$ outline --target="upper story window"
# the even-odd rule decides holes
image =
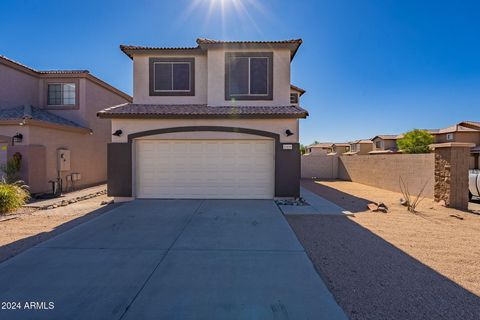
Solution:
[[[149,64],[150,86],[150,96],[194,96],[194,76],[195,62],[194,58],[150,58]]]
[[[299,102],[299,94],[297,93],[291,93],[290,96],[290,103],[294,104],[298,104]]]
[[[376,149],[383,149],[384,147],[383,141],[381,140],[379,140],[375,142]]]
[[[225,100],[273,100],[273,52],[255,52],[239,53],[229,52],[225,54]]]
[[[449,141],[453,140],[454,139],[454,135],[453,133],[450,133],[446,134],[446,140]]]
[[[47,98],[47,102],[48,106],[74,106],[76,103],[76,83],[49,83],[48,86]]]

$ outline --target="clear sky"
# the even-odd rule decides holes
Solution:
[[[197,37],[232,40],[266,40],[302,38],[304,42],[292,63],[292,83],[307,90],[302,100],[303,106],[310,111],[310,118],[301,121],[301,142],[324,141],[340,141],[372,137],[378,134],[400,133],[415,128],[431,128],[444,127],[463,120],[480,120],[480,1],[374,0],[179,0],[172,1],[144,0],[127,1],[117,0],[76,1],[21,0],[0,0],[0,53],[36,69],[89,69],[93,74],[128,93],[132,94],[132,62],[119,49],[119,44],[129,44],[159,46],[194,46]]]

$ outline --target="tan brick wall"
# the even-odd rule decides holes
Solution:
[[[433,154],[404,154],[382,155],[344,156],[339,157],[338,170],[338,178],[340,179],[352,181],[397,192],[400,192],[399,180],[401,176],[407,185],[411,194],[416,195],[426,182],[427,184],[424,193],[425,197],[433,198],[435,158]]]
[[[301,178],[311,178],[332,179],[336,179],[338,170],[338,155],[315,155],[312,154],[308,155],[303,155],[301,158]]]

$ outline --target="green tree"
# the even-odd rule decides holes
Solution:
[[[402,151],[409,154],[428,153],[431,151],[429,145],[433,143],[434,139],[432,135],[427,131],[425,130],[414,129],[414,130],[408,132],[403,135],[405,136],[397,141],[398,148]]]
[[[300,144],[300,149],[301,155],[302,155],[306,153],[306,147],[302,144]]]

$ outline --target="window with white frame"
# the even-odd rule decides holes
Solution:
[[[452,141],[454,139],[454,135],[453,133],[450,133],[446,134],[446,140],[448,141]]]
[[[72,106],[76,104],[76,83],[49,83],[47,93],[47,104],[50,106],[57,106],[72,105]]]

